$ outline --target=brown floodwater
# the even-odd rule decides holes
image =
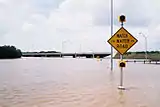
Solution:
[[[7,60],[0,60],[0,107],[159,107],[160,97],[160,65],[153,64],[133,63],[127,63],[127,66],[124,70],[124,85],[127,90],[121,91],[116,88],[118,87],[120,78],[119,77],[120,73],[116,59],[114,62],[114,71],[110,71],[110,59],[103,59],[102,61],[98,61],[95,59],[89,59],[75,58],[77,59],[69,58],[21,58],[23,59]]]

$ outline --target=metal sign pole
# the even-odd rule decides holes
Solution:
[[[120,86],[117,88],[123,90],[125,89],[123,86],[123,67],[120,67]],[[123,55],[120,55],[120,60],[123,61]],[[121,24],[121,27],[123,27],[123,21]]]
[[[118,88],[123,88],[123,67],[121,67],[120,70],[121,75],[120,76],[120,87]],[[123,55],[120,55],[120,58],[122,62],[123,60]]]
[[[123,69],[126,65],[126,63],[127,62],[123,61],[123,54],[125,54],[138,40],[131,35],[123,26],[123,24],[126,20],[124,15],[122,15],[119,17],[119,21],[121,22],[121,27],[108,41],[108,43],[118,51],[120,55],[120,61],[119,65],[120,69],[120,84],[118,88],[121,89],[125,89],[123,86]],[[112,57],[111,59],[111,65],[112,63]],[[112,64],[111,67],[112,69]]]
[[[113,0],[111,0],[111,38],[113,34]],[[111,72],[113,69],[113,47],[111,45]]]

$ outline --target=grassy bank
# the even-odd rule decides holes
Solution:
[[[127,59],[145,59],[145,52],[128,52],[122,56],[124,57],[122,58]],[[147,52],[147,58],[149,59],[160,60],[160,52],[158,51],[150,51],[152,52]],[[115,59],[119,59],[120,58],[120,54],[117,53],[114,57]]]

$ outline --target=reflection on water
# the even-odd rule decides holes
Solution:
[[[115,67],[112,73],[109,68],[110,64],[110,60],[106,59],[99,61],[92,59],[72,59],[66,58],[62,59],[42,58],[21,58],[23,59],[9,60],[0,60],[0,107],[159,107],[158,103],[160,100],[160,85],[159,81],[160,71],[159,72],[160,66],[144,64],[128,63],[126,68],[124,70],[124,79],[126,90],[122,91],[118,90],[117,87],[119,84],[119,69],[115,60]]]

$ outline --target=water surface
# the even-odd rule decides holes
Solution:
[[[0,107],[159,107],[160,95],[160,65],[149,64],[137,63],[127,63],[127,66],[124,70],[124,86],[126,87],[126,91],[121,91],[117,89],[119,82],[119,69],[116,61],[114,61],[114,70],[112,73],[110,70],[110,59],[105,59],[101,61],[97,61],[96,59],[87,59],[59,58],[21,58],[23,59],[7,60],[0,60]]]

